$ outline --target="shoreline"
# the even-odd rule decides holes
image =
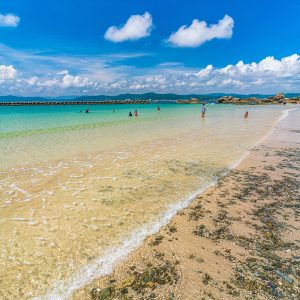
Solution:
[[[84,289],[78,291],[73,295],[74,299],[90,299],[89,293],[87,293],[91,285],[90,282],[96,277],[101,277],[101,280],[111,276],[110,273],[114,274],[115,271],[119,269],[119,266],[126,265],[131,256],[146,244],[148,240],[162,231],[172,223],[174,218],[181,214],[181,210],[189,209],[200,196],[201,199],[201,195],[206,194],[208,190],[216,189],[221,179],[225,177],[230,176],[230,174],[235,167],[240,165],[243,161],[248,159],[248,154],[255,150],[250,150],[237,161],[231,168],[228,173],[224,175],[197,191],[193,193],[182,202],[175,205],[181,207],[175,207],[164,214],[165,219],[162,223],[158,222],[155,224],[147,224],[148,232],[143,228],[132,234],[129,240],[124,241],[123,247],[126,251],[118,251],[116,255],[112,256],[111,253],[108,253],[97,260],[97,262],[85,267],[78,272],[78,276],[75,276],[72,281],[72,288],[70,285],[67,294],[62,298],[66,299],[69,298],[72,293],[76,288],[80,288],[81,286],[86,285]],[[61,300],[62,294],[58,291],[62,290],[66,291],[66,286],[61,285],[56,287],[47,297],[37,297],[34,299],[54,299],[59,296]],[[289,112],[296,108],[284,111],[283,114],[276,122],[273,129],[265,136],[261,140],[256,143],[256,145],[263,141],[273,134],[277,124],[287,116]],[[139,241],[138,245],[132,247],[132,243],[137,237],[139,235]],[[106,265],[106,270],[102,269],[104,262],[112,265]],[[82,285],[82,274],[87,278]],[[93,281],[94,283],[97,279]]]
[[[111,275],[107,275],[95,280],[84,288],[80,290],[80,288],[72,297],[72,299],[98,299],[103,291],[107,293],[107,299],[110,299],[109,292],[113,295],[116,285],[119,280],[119,291],[120,289],[120,285],[127,289],[133,285],[133,281],[129,284],[130,280],[127,278],[128,283],[124,283],[124,277],[128,276],[128,267],[134,264],[138,265],[143,263],[140,260],[141,255],[145,255],[152,258],[153,254],[149,255],[149,251],[151,252],[153,246],[161,247],[160,244],[164,244],[165,237],[160,234],[170,229],[176,221],[176,219],[181,218],[181,216],[186,210],[190,210],[199,200],[209,194],[211,190],[215,190],[219,188],[220,183],[226,178],[232,176],[230,174],[218,180],[216,186],[209,188],[201,195],[196,197],[196,199],[190,204],[188,208],[183,208],[183,210],[178,212],[175,217],[174,216],[169,224],[165,224],[160,228],[159,232],[146,238],[141,246],[131,252],[128,257],[119,262],[115,269],[113,270]],[[243,170],[245,163],[247,166],[247,161],[253,159],[252,156],[257,152],[263,152],[263,145],[259,145],[250,151],[250,155],[241,162],[237,168],[237,170]],[[276,128],[275,128],[262,140],[268,139],[275,134]],[[153,283],[153,287],[150,287],[150,290],[156,290],[156,287],[160,285],[153,281],[148,281]],[[149,241],[153,240],[150,243],[155,244],[149,247]],[[149,289],[149,285],[145,285],[145,290]],[[117,279],[113,279],[113,283],[109,284],[112,280],[111,278],[119,278]],[[178,229],[174,229],[175,236]],[[285,118],[281,117],[278,122]],[[229,173],[235,173],[235,170],[234,170]],[[160,287],[160,292],[164,288]],[[188,299],[179,297],[178,299]],[[151,263],[152,267],[156,265]],[[90,294],[91,290],[94,293]],[[105,288],[108,284],[110,286]],[[125,295],[127,295],[124,290]]]
[[[166,212],[160,220],[154,223],[148,224],[136,232],[133,233],[129,238],[125,240],[121,248],[123,250],[117,249],[109,249],[104,256],[100,258],[94,263],[84,267],[77,272],[78,276],[74,276],[67,286],[63,284],[55,286],[51,293],[43,297],[36,297],[33,299],[68,299],[74,291],[82,286],[86,286],[84,294],[84,297],[79,290],[73,295],[74,299],[91,299],[87,292],[92,281],[95,282],[95,278],[103,278],[110,277],[109,273],[114,273],[114,271],[127,262],[128,258],[135,252],[144,247],[148,240],[162,231],[173,222],[173,219],[180,215],[182,210],[188,209],[202,194],[206,194],[208,190],[217,188],[220,180],[229,174],[246,159],[247,160],[249,153],[255,150],[251,150],[247,152],[231,166],[230,170],[206,186],[192,193],[183,201],[172,206],[172,208]],[[290,112],[298,108],[284,110],[281,116],[276,121],[273,128],[269,133],[256,143],[256,145],[263,141],[273,134],[277,124],[285,118]],[[138,238],[138,244],[133,246],[133,244]],[[62,294],[59,292],[63,290],[67,293]],[[106,268],[102,268],[104,264],[106,264]],[[80,294],[79,298],[77,297],[78,293]],[[110,255],[113,251],[114,255]],[[81,279],[85,276],[85,280]]]

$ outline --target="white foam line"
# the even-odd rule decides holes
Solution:
[[[215,178],[213,181],[205,185],[200,189],[192,193],[182,201],[169,207],[169,208],[158,221],[147,224],[136,230],[128,237],[123,240],[121,244],[117,247],[109,249],[100,257],[95,261],[80,268],[72,278],[66,282],[62,281],[58,282],[52,290],[52,292],[44,296],[36,297],[32,298],[35,300],[61,300],[68,299],[74,292],[76,290],[83,287],[94,279],[108,274],[112,272],[114,266],[119,262],[127,257],[134,249],[138,248],[147,237],[156,233],[160,230],[160,228],[168,224],[177,213],[180,210],[187,207],[193,199],[207,189],[216,184],[218,178]]]
[[[95,261],[82,267],[74,274],[72,278],[66,281],[60,281],[53,287],[51,292],[43,296],[34,297],[33,300],[64,300],[70,298],[73,293],[99,277],[110,274],[116,264],[125,259],[131,252],[139,247],[147,237],[156,233],[164,226],[168,224],[175,215],[181,210],[189,206],[190,203],[200,194],[209,188],[215,186],[219,178],[227,175],[230,171],[230,170],[235,168],[249,155],[250,151],[249,151],[231,165],[228,171],[223,172],[220,176],[215,178],[210,182],[204,185],[199,189],[190,194],[180,202],[170,206],[165,213],[161,216],[159,220],[145,225],[131,233],[128,237],[124,239],[118,247],[107,249],[105,253]],[[288,115],[288,112],[295,109],[290,109],[282,112],[282,114],[276,121],[272,130],[254,145],[256,146],[268,137],[273,132],[276,125]]]

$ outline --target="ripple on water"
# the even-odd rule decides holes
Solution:
[[[78,138],[73,144],[63,132],[64,141],[72,147],[64,159],[48,154],[43,160],[29,162],[25,165],[11,168],[0,173],[1,186],[0,195],[5,195],[4,208],[0,210],[1,227],[0,232],[4,243],[0,246],[1,258],[4,263],[0,277],[4,287],[0,292],[0,296],[9,299],[45,294],[49,288],[54,292],[49,297],[55,295],[65,298],[77,287],[81,286],[96,276],[110,272],[113,265],[127,254],[149,234],[153,233],[169,220],[178,210],[187,205],[199,191],[213,181],[262,136],[269,130],[263,126],[258,127],[256,123],[246,124],[242,120],[238,127],[233,123],[226,123],[223,129],[213,123],[214,115],[205,123],[196,122],[191,111],[191,126],[177,117],[171,124],[163,123],[140,127],[137,132],[131,130],[120,131],[112,129],[98,133],[94,130],[83,132],[93,138],[93,146],[89,148],[79,142],[88,139],[78,131]],[[274,115],[260,115],[267,127],[273,124]],[[33,135],[28,140],[30,147],[24,143],[23,147],[35,151],[32,147]],[[231,112],[231,121],[240,122]],[[20,269],[14,262],[25,262]],[[37,141],[36,146],[40,152],[42,144]],[[227,117],[224,112],[218,118]],[[53,141],[60,135],[56,132]],[[64,146],[56,145],[60,151]],[[116,139],[112,144],[112,136]],[[80,153],[75,150],[83,149]]]

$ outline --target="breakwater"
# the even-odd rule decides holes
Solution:
[[[106,100],[102,101],[36,101],[6,102],[0,102],[0,106],[46,106],[53,105],[51,106],[66,105],[93,105],[124,104],[149,104],[151,100],[110,100],[104,101]]]

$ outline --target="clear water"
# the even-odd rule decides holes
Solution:
[[[28,299],[46,294],[57,286],[61,286],[60,296],[67,295],[68,283],[85,266],[90,266],[110,249],[117,246],[136,229],[143,228],[144,224],[156,224],[170,207],[176,207],[191,193],[198,190],[222,174],[270,131],[284,110],[282,106],[250,106],[208,105],[207,118],[201,119],[199,105],[161,104],[161,112],[157,112],[157,105],[90,106],[91,113],[78,113],[87,108],[78,106],[28,107],[0,107],[0,254],[0,299]],[[139,117],[128,118],[128,112],[138,108]],[[244,110],[249,110],[249,119],[243,119]],[[78,280],[87,281],[82,275]]]

